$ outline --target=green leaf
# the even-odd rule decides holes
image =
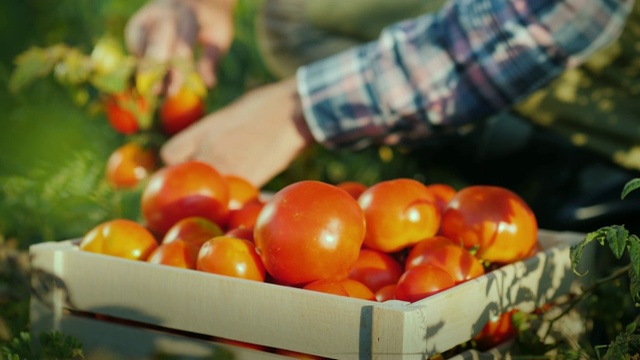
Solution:
[[[627,248],[629,253],[630,259],[631,267],[636,276],[640,277],[640,239],[636,234],[629,236],[627,243]]]
[[[630,292],[633,300],[636,306],[636,307],[640,307],[640,278],[631,268],[628,273],[629,273],[630,283]]]
[[[606,240],[611,250],[618,260],[620,259],[624,252],[625,247],[626,243],[629,233],[622,225],[615,225],[608,228],[606,232]]]
[[[640,188],[640,178],[635,178],[637,179],[633,179],[626,183],[624,187],[621,195],[621,199],[623,199],[631,192],[639,188]]]
[[[54,71],[54,75],[57,81],[63,84],[77,85],[86,82],[92,69],[91,60],[77,49],[69,49],[60,61],[55,64]]]
[[[32,83],[34,80],[48,76],[51,72],[56,64],[61,60],[68,50],[67,46],[61,45],[56,45],[46,48],[34,47],[18,55],[15,60],[16,67],[10,76],[8,87],[11,92],[16,93]]]
[[[581,260],[582,252],[585,246],[594,240],[598,240],[602,245],[604,240],[608,227],[604,227],[593,232],[588,233],[583,240],[579,243],[570,247],[570,255],[572,271],[579,276],[583,276],[589,272],[587,271],[581,274],[577,271],[577,266]]]
[[[122,58],[117,67],[113,68],[111,72],[94,72],[89,79],[89,82],[100,91],[107,93],[118,93],[123,91],[128,88],[129,85],[132,78],[135,67],[135,61],[130,58]]]

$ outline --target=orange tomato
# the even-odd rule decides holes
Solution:
[[[364,215],[356,200],[347,193],[333,185],[317,181],[305,180],[288,185],[274,194],[261,211],[254,229],[255,242],[267,270],[278,284],[301,285],[320,279],[334,279],[345,278],[349,270],[357,259],[365,233],[365,220]]]
[[[157,166],[157,156],[154,150],[134,142],[129,142],[117,148],[109,157],[107,161],[105,174],[108,182],[116,189],[126,189],[135,188],[155,170]]]
[[[378,250],[364,248],[360,250],[359,255],[356,261],[349,271],[348,277],[364,284],[370,289],[375,292],[382,287],[391,284],[395,284],[404,270],[400,262],[390,255]]]
[[[364,184],[356,181],[343,181],[345,182],[338,183],[336,186],[348,192],[354,199],[358,199],[358,198],[367,188],[368,187]]]
[[[417,244],[410,250],[405,263],[405,269],[409,269],[416,266],[426,264],[431,264],[446,270],[457,284],[461,283],[484,274],[485,272],[484,267],[481,261],[464,248],[449,241],[450,243],[434,241],[432,238],[423,240]]]
[[[366,218],[366,232],[364,243],[366,247],[386,252],[395,252],[411,246],[422,239],[435,235],[440,223],[440,214],[435,197],[422,183],[412,179],[401,178],[393,180],[381,181],[371,186],[360,195],[358,202],[363,210]]]
[[[258,200],[260,193],[259,189],[243,177],[228,174],[223,176],[229,189],[229,210],[241,209],[245,204]]]
[[[395,290],[397,285],[395,284],[391,284],[383,287],[377,290],[374,294],[376,301],[380,302],[384,302],[390,300],[394,300],[395,298]]]
[[[258,217],[265,204],[265,203],[257,199],[243,205],[241,208],[230,210],[227,225],[227,229],[233,229],[242,227],[252,229],[254,228]]]
[[[142,193],[141,200],[141,212],[148,227],[158,236],[162,236],[176,223],[182,219],[193,216],[203,217],[224,228],[227,219],[229,195],[226,183],[218,171],[208,164],[198,161],[190,161],[182,163],[163,167],[151,175]]]
[[[126,219],[115,219],[101,223],[94,227],[84,235],[79,244],[81,250],[136,260],[145,260],[148,256],[158,245],[157,241],[147,228],[140,224],[134,221]]]
[[[201,216],[192,216],[181,219],[172,226],[171,226],[162,239],[161,243],[164,244],[170,243],[176,241],[184,241],[193,244],[198,249],[208,240],[214,237],[222,235],[223,233],[222,229],[215,223]]]
[[[344,279],[339,281],[339,282],[347,292],[349,297],[367,300],[375,301],[375,294],[371,289],[361,282],[350,278]]]
[[[161,126],[165,134],[170,135],[174,135],[202,118],[205,112],[205,105],[203,99],[193,91],[186,87],[182,87],[176,94],[165,98],[160,107],[160,118]]]
[[[195,269],[199,248],[192,243],[182,240],[177,240],[167,243],[162,243],[147,257],[147,262],[157,264],[189,269]]]
[[[448,184],[442,183],[432,183],[425,186],[432,192],[436,199],[439,207],[441,212],[451,199],[455,196],[456,192],[455,188]]]
[[[150,109],[149,105],[145,98],[131,90],[128,90],[121,93],[114,94],[107,97],[104,102],[106,115],[109,123],[113,129],[122,134],[129,135],[136,133],[141,129],[138,120],[138,116],[147,113]]]
[[[485,351],[495,347],[515,337],[517,333],[517,330],[513,322],[513,316],[518,310],[515,309],[499,315],[491,317],[489,321],[485,324],[481,330],[473,339],[476,344],[476,347],[482,351]]]
[[[456,242],[461,243],[467,249],[477,248],[475,255],[482,260],[498,263],[509,263],[523,259],[530,255],[536,245],[538,229],[536,217],[526,202],[513,192],[503,187],[474,185],[459,190],[443,211],[440,233]]]
[[[253,242],[254,242],[253,229],[253,228],[240,227],[236,227],[227,231],[224,235],[226,236],[238,238],[247,240]]]
[[[214,237],[203,244],[198,254],[196,265],[196,269],[201,271],[245,279],[263,282],[265,278],[265,269],[253,243],[247,240],[229,237],[223,236]]]
[[[396,285],[395,294],[395,299],[410,302],[414,302],[428,297],[438,293],[454,286],[455,282],[448,272],[439,267],[432,265],[426,264],[413,267],[405,271],[401,276]]]
[[[346,288],[338,281],[334,280],[330,280],[320,279],[311,282],[303,286],[303,289],[313,291],[320,292],[342,296],[349,297],[349,294]]]

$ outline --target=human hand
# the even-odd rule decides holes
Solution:
[[[213,87],[216,83],[215,70],[221,58],[228,50],[231,44],[234,32],[232,11],[236,0],[152,0],[131,17],[125,29],[125,38],[129,51],[136,56],[169,65],[166,87],[166,91],[170,94],[175,94],[180,88],[184,79],[180,71],[168,64],[173,60],[192,61],[194,57],[194,49],[196,45],[200,45],[200,55],[196,64],[196,69],[208,87]]]
[[[170,165],[190,160],[200,160],[212,165],[222,173],[241,176],[260,187],[289,166],[302,150],[312,142],[312,137],[303,119],[298,96],[296,92],[296,81],[292,78],[251,91],[230,105],[205,117],[198,122],[171,138],[161,149],[161,157],[166,164]]]

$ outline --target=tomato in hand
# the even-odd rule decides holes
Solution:
[[[211,239],[204,243],[199,252],[197,258],[196,269],[201,271],[239,278],[263,282],[265,278],[265,269],[253,243],[243,239],[234,238],[226,236],[220,236]]]
[[[113,129],[122,134],[129,135],[137,133],[140,129],[139,117],[143,116],[147,116],[150,110],[150,106],[145,98],[131,90],[128,90],[123,92],[114,94],[107,97],[104,103],[106,115],[110,125]]]
[[[356,261],[349,271],[348,278],[356,280],[364,284],[374,292],[387,285],[396,283],[403,272],[403,267],[396,259],[389,254],[377,250],[364,248],[360,250],[359,255]]]
[[[186,87],[182,87],[175,95],[167,96],[161,104],[159,115],[163,132],[168,135],[174,135],[202,118],[205,112],[204,100],[193,91]]]
[[[359,196],[358,201],[365,214],[366,222],[366,235],[364,241],[366,247],[386,252],[396,252],[410,246],[427,237],[435,235],[440,223],[440,214],[435,197],[422,183],[412,179],[401,178],[392,180],[382,181],[371,186]]]
[[[188,269],[195,269],[199,248],[192,243],[182,240],[176,240],[168,243],[161,243],[148,257],[146,261],[150,263],[164,265]]]
[[[442,268],[450,274],[456,284],[458,284],[485,274],[484,266],[481,261],[470,253],[468,250],[450,241],[447,242],[443,241],[439,242],[431,238],[423,240],[415,245],[410,251],[405,262],[405,269],[409,269],[418,265],[429,264]],[[435,238],[444,238],[437,235]]]
[[[192,216],[180,220],[170,227],[162,239],[161,243],[164,244],[170,243],[176,241],[184,241],[193,244],[198,249],[208,240],[214,237],[222,235],[223,233],[222,229],[215,223],[201,216]]]
[[[148,256],[158,245],[156,240],[149,230],[142,225],[132,220],[126,219],[114,219],[97,225],[84,235],[79,244],[81,250],[135,260],[145,260]]]
[[[105,174],[108,182],[116,189],[128,189],[135,188],[155,170],[158,162],[157,155],[154,149],[146,147],[134,142],[129,142],[116,149],[109,157],[107,161]]]
[[[413,267],[403,273],[397,283],[395,291],[395,299],[410,302],[414,302],[420,300],[438,293],[454,286],[455,282],[448,272],[439,267],[432,265],[426,264]]]
[[[525,201],[513,192],[503,187],[474,185],[461,189],[448,204],[443,211],[440,233],[456,242],[461,243],[467,249],[477,248],[475,255],[479,258],[486,261],[505,264],[524,259],[531,253],[537,242],[538,227],[536,218],[533,212]]]
[[[365,220],[364,215],[356,200],[347,193],[333,185],[313,180],[306,180],[291,184],[276,192],[263,208],[257,220],[254,230],[255,242],[267,270],[278,284],[301,285],[320,279],[334,279],[345,278],[349,270],[357,259],[365,233]]]
[[[200,216],[213,222],[222,229],[226,224],[228,213],[228,201],[229,197],[227,185],[224,179],[216,169],[206,163],[198,161],[190,161],[182,163],[164,167],[152,174],[142,193],[141,200],[141,212],[148,227],[158,236],[162,236],[176,223],[182,219],[193,216]]]

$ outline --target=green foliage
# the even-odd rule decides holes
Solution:
[[[84,359],[84,356],[81,343],[75,337],[64,335],[56,330],[48,333],[41,333],[39,339],[40,343],[39,346],[35,346],[30,333],[22,332],[7,345],[0,347],[0,359],[15,360],[47,359],[54,360],[67,360]]]

